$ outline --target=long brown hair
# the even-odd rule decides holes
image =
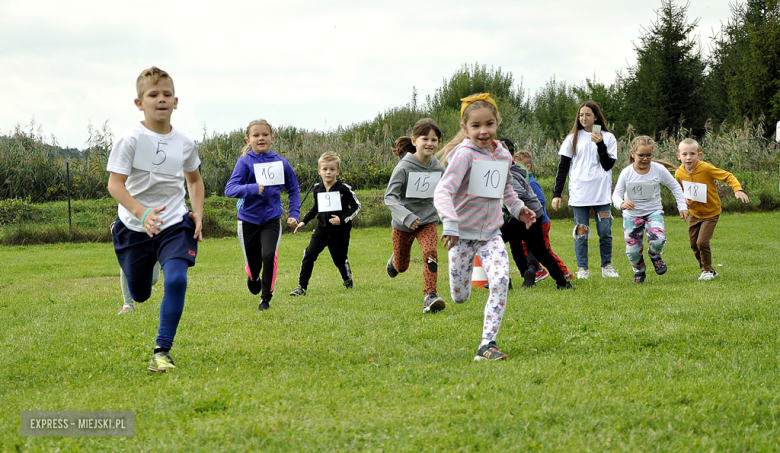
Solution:
[[[596,117],[594,124],[600,125],[603,131],[610,132],[608,128],[601,109],[595,101],[590,100],[582,103],[578,108],[575,117],[573,127],[568,135],[573,135],[572,140],[572,156],[576,156],[577,151],[578,131],[583,128],[583,127],[579,120],[580,110],[584,107],[589,107]]]
[[[441,130],[433,119],[429,118],[423,118],[416,122],[412,130],[411,136],[406,135],[398,138],[395,142],[395,146],[392,150],[394,154],[400,158],[403,158],[407,153],[416,154],[416,148],[412,142],[412,137],[416,138],[427,135],[433,129],[441,142],[442,134]]]

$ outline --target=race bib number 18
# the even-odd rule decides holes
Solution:
[[[473,161],[472,165],[468,191],[469,195],[497,199],[502,199],[504,193],[508,171],[508,163],[505,161],[496,161],[484,159]]]
[[[685,198],[694,201],[703,203],[707,203],[707,188],[706,184],[687,181],[683,181],[683,190]]]
[[[410,172],[408,175],[405,198],[433,198],[435,189],[441,178],[442,172]]]
[[[255,174],[256,182],[264,186],[282,185],[285,183],[284,174],[283,162],[279,161],[273,161],[275,162],[261,163],[257,163],[253,165]]]

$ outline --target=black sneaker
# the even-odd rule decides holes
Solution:
[[[475,361],[488,360],[492,361],[499,360],[504,360],[508,358],[506,354],[498,350],[497,345],[493,342],[482,346],[478,349],[478,353],[474,359]]]
[[[633,283],[636,284],[640,284],[645,282],[646,275],[645,271],[640,273],[635,273]],[[666,268],[664,265],[664,273]]]
[[[536,269],[530,266],[523,275],[524,277],[524,281],[522,285],[525,288],[533,288],[536,284],[535,280],[536,274]]]
[[[302,286],[298,286],[293,290],[289,293],[289,296],[302,296],[306,295],[306,290]]]
[[[265,300],[261,300],[261,302],[258,307],[259,312],[260,311],[264,311],[269,309],[270,307],[270,301]]]
[[[425,297],[424,302],[424,306],[423,313],[436,313],[445,309],[446,308],[446,304],[443,298],[439,297],[436,293],[431,292]]]
[[[386,269],[387,273],[391,278],[395,278],[398,274],[399,272],[394,268],[393,263],[393,259],[394,255],[393,253],[387,263]]]
[[[247,286],[251,294],[256,295],[260,293],[262,289],[262,282],[260,279],[256,280],[252,280],[251,277],[248,277],[247,282]]]
[[[557,287],[558,290],[573,290],[575,289],[571,283],[567,281],[565,284],[558,284]]]
[[[346,289],[352,289],[354,288],[354,284],[352,279],[350,278],[351,279],[344,280],[343,285]]]
[[[665,274],[666,273],[668,269],[666,264],[665,263],[662,258],[657,258],[659,259],[651,259],[653,265],[655,270],[656,274],[661,275]]]

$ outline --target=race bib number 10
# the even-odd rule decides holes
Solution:
[[[441,178],[442,172],[410,172],[408,175],[405,198],[433,198],[435,189]]]
[[[694,201],[703,203],[707,203],[707,188],[706,184],[687,181],[683,181],[683,190],[685,198]]]
[[[264,186],[282,185],[285,183],[284,174],[283,162],[279,161],[273,161],[275,162],[261,163],[257,163],[253,165],[255,174],[256,182]]]
[[[323,212],[342,211],[341,197],[339,192],[323,192],[317,194],[318,212]]]
[[[154,138],[144,134],[140,134],[138,138],[133,163],[133,167],[138,169],[155,173],[160,173],[170,175],[177,175],[182,171],[183,157],[183,143],[175,140],[162,140]]]
[[[508,163],[505,161],[496,161],[484,159],[482,160],[474,160],[472,164],[468,195],[497,199],[503,198],[508,170]]]

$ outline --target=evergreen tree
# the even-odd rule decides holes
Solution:
[[[554,76],[533,96],[533,116],[547,138],[558,140],[566,136],[572,127],[579,103],[573,86],[567,86],[566,82],[558,82]]]

